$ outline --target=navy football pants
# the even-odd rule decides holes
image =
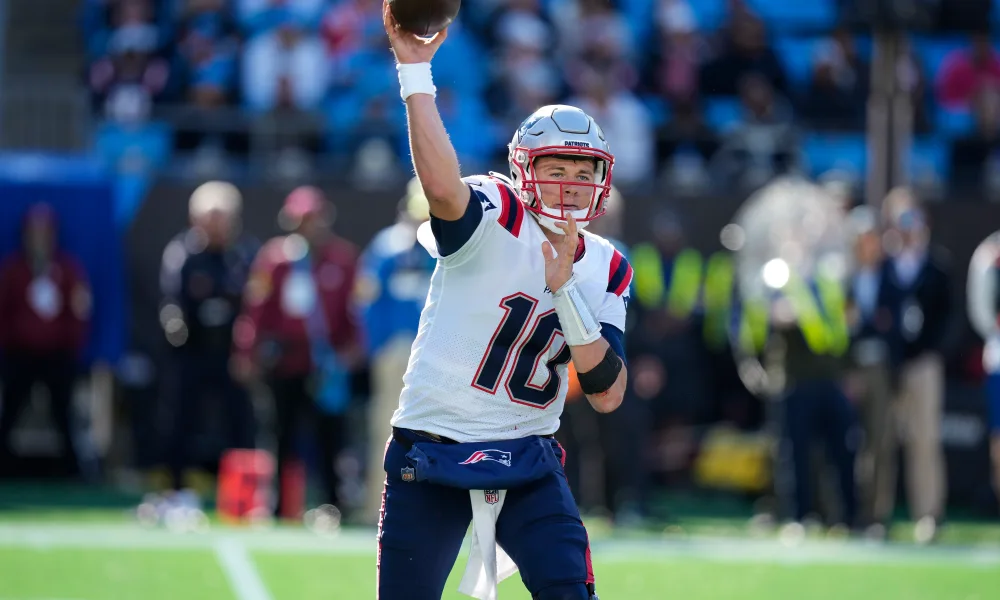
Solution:
[[[377,600],[440,600],[447,579],[454,566],[472,518],[469,491],[422,482],[403,482],[400,470],[407,465],[405,458],[406,451],[396,440],[391,440],[386,451],[385,465],[387,473],[379,531]],[[497,541],[517,565],[525,587],[536,597],[545,590],[566,588],[569,595],[559,595],[559,600],[586,600],[585,583],[594,583],[588,538],[563,472],[558,471],[520,488],[508,490],[497,525]],[[464,559],[459,568],[464,572]]]
[[[812,445],[817,433],[821,434],[827,445],[828,458],[838,471],[841,497],[842,521],[851,527],[857,523],[857,505],[855,475],[855,443],[852,438],[857,425],[853,406],[835,381],[807,381],[795,386],[786,397],[785,412],[787,442],[790,446],[794,481],[794,519],[801,522],[813,510],[812,495],[813,477],[811,455]]]

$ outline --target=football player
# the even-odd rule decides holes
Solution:
[[[439,600],[471,521],[473,546],[459,591],[478,598],[496,598],[496,583],[519,569],[524,585],[537,600],[592,600],[596,597],[588,537],[563,473],[564,451],[554,439],[567,390],[567,364],[572,360],[589,403],[599,412],[612,412],[621,404],[627,381],[622,337],[633,269],[610,242],[583,229],[602,214],[611,189],[613,157],[598,123],[579,109],[562,105],[541,107],[519,126],[509,147],[510,178],[495,173],[464,177],[436,106],[430,60],[447,36],[446,30],[427,40],[399,29],[385,5],[384,22],[396,58],[402,97],[406,105],[412,161],[430,206],[431,220],[420,227],[417,237],[437,261],[411,353],[385,456],[386,479],[379,528],[377,597],[383,600]]]

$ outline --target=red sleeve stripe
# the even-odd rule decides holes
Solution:
[[[498,180],[494,180],[501,194],[501,214],[498,222],[514,236],[518,237],[524,216],[525,210],[521,203],[510,188],[503,182]]]
[[[609,269],[609,281],[606,292],[614,294],[618,296],[622,295],[631,283],[633,271],[631,266],[627,260],[619,251],[615,250]]]
[[[630,264],[626,263],[627,267],[627,272],[625,277],[620,286],[616,289],[615,293],[617,296],[621,296],[627,291],[630,286],[632,282],[633,276],[633,270]]]
[[[503,192],[504,188],[503,184],[497,182],[497,187],[500,192],[501,197],[500,202],[501,213],[498,220],[500,224],[507,228],[506,224],[510,219],[510,207],[506,197]]]

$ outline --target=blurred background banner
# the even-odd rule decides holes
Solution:
[[[22,224],[29,207],[38,203],[50,204],[54,209],[58,223],[59,242],[66,250],[79,258],[90,278],[94,297],[93,334],[88,341],[84,358],[88,364],[98,361],[113,365],[120,359],[126,346],[131,302],[126,292],[125,258],[122,235],[115,218],[115,176],[98,161],[89,156],[34,154],[0,154],[0,247],[0,255],[8,255],[20,246]]]

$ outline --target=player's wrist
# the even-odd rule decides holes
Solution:
[[[601,326],[595,313],[579,288],[576,277],[572,275],[563,285],[553,292],[553,302],[566,343],[571,346],[581,346],[590,344],[601,338]]]
[[[546,282],[547,285],[552,292],[556,293],[564,287],[569,281],[572,277],[572,273],[570,276]]]
[[[417,63],[399,63],[396,65],[400,86],[400,95],[404,102],[411,96],[415,94],[426,94],[436,98],[436,88],[433,81],[430,62],[419,62]]]

